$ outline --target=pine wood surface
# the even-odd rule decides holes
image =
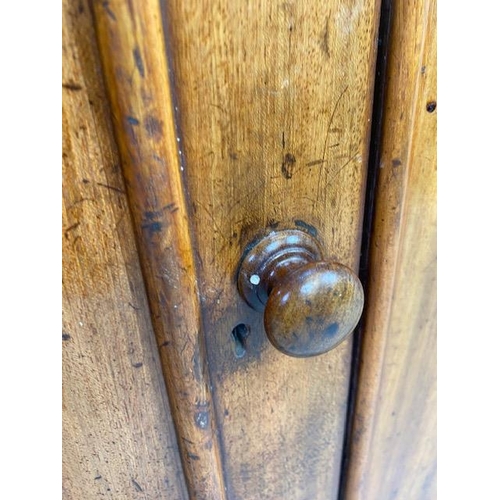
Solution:
[[[135,499],[158,498],[188,499],[164,384],[138,259],[119,161],[101,73],[91,14],[86,2],[64,0],[63,5],[63,330],[62,334],[63,426],[63,499],[70,500],[103,498],[114,499]]]
[[[436,1],[420,0],[411,4],[402,0],[394,2],[392,41],[389,51],[387,92],[380,169],[371,247],[370,278],[353,435],[348,472],[346,500],[396,499],[429,500],[436,498],[436,124],[437,118],[436,73]]]

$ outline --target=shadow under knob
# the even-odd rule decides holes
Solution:
[[[359,280],[353,271],[339,263],[323,260],[321,249],[317,241],[307,233],[297,230],[285,230],[271,233],[251,248],[244,258],[238,274],[238,285],[240,293],[253,308],[264,312],[264,326],[270,342],[280,351],[293,357],[307,357],[322,354],[334,348],[353,331],[361,316],[364,300],[363,290]]]

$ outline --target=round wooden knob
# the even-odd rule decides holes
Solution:
[[[297,230],[285,230],[269,234],[252,247],[244,257],[238,275],[238,286],[241,294],[250,306],[259,311],[264,311],[264,324],[267,335],[272,344],[283,353],[297,357],[307,357],[322,354],[334,348],[353,331],[361,316],[364,300],[363,290],[359,280],[352,270],[336,262],[323,260],[322,251],[317,241],[307,233]]]

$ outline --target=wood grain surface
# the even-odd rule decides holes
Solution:
[[[436,498],[436,121],[437,117],[436,84],[436,1],[420,0],[412,4],[399,0],[393,2],[394,16],[388,62],[388,81],[380,168],[371,249],[370,273],[356,408],[348,471],[346,500],[394,499],[429,500]]]
[[[326,256],[356,270],[358,264],[371,113],[379,6],[378,0],[360,0],[323,2],[221,1],[163,2],[177,100],[181,147],[189,195],[189,206],[199,260],[199,282],[216,412],[218,416],[228,497],[235,500],[270,499],[333,499],[337,497],[349,380],[351,345],[348,341],[326,355],[308,359],[293,359],[277,351],[265,337],[261,314],[251,310],[237,294],[236,271],[243,251],[256,237],[276,228],[299,228],[318,236],[326,250]]]
[[[93,2],[99,45],[113,113],[114,125],[122,162],[123,173],[135,226],[137,240],[154,326],[188,488],[191,498],[223,500],[225,495],[215,413],[213,408],[204,337],[195,256],[182,176],[184,167],[180,156],[179,141],[174,118],[174,107],[159,3],[155,0]]]
[[[114,499],[143,499],[160,498],[187,499],[187,495],[149,312],[136,249],[110,116],[101,75],[92,19],[86,3],[67,0],[63,3],[63,328],[62,336],[63,390],[63,499],[70,500],[103,498]]]

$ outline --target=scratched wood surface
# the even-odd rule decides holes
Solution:
[[[113,136],[109,109],[100,72],[98,55],[90,12],[85,2],[65,0],[63,6],[63,329],[62,337],[63,393],[63,499],[76,500],[100,498],[119,499],[169,498],[186,499],[187,495],[152,327],[134,239],[116,147]]]
[[[122,167],[135,228],[138,245],[161,361],[190,498],[223,500],[225,496],[216,419],[213,404],[207,361],[194,248],[191,238],[191,224],[185,200],[186,195],[182,177],[183,167],[179,153],[179,144],[174,117],[174,107],[169,78],[169,64],[166,53],[160,6],[156,0],[93,2],[99,46],[113,113],[114,127],[122,161]]]
[[[327,255],[357,270],[363,209],[379,6],[378,0],[336,0],[329,2],[221,1],[202,2],[162,2],[170,47],[180,129],[180,145],[189,196],[188,200],[199,265],[199,282],[216,412],[218,417],[227,492],[230,499],[333,499],[337,497],[349,378],[351,345],[349,340],[332,352],[316,358],[293,359],[276,351],[265,338],[261,315],[250,310],[238,296],[234,276],[245,245],[267,229],[298,227],[317,235],[326,248]]]
[[[399,0],[393,3],[392,41],[389,52],[387,98],[384,122],[381,158],[371,250],[370,273],[365,326],[346,495],[346,500],[396,499],[429,500],[436,498],[436,125],[437,117],[436,82],[436,0],[421,0],[411,3]]]

